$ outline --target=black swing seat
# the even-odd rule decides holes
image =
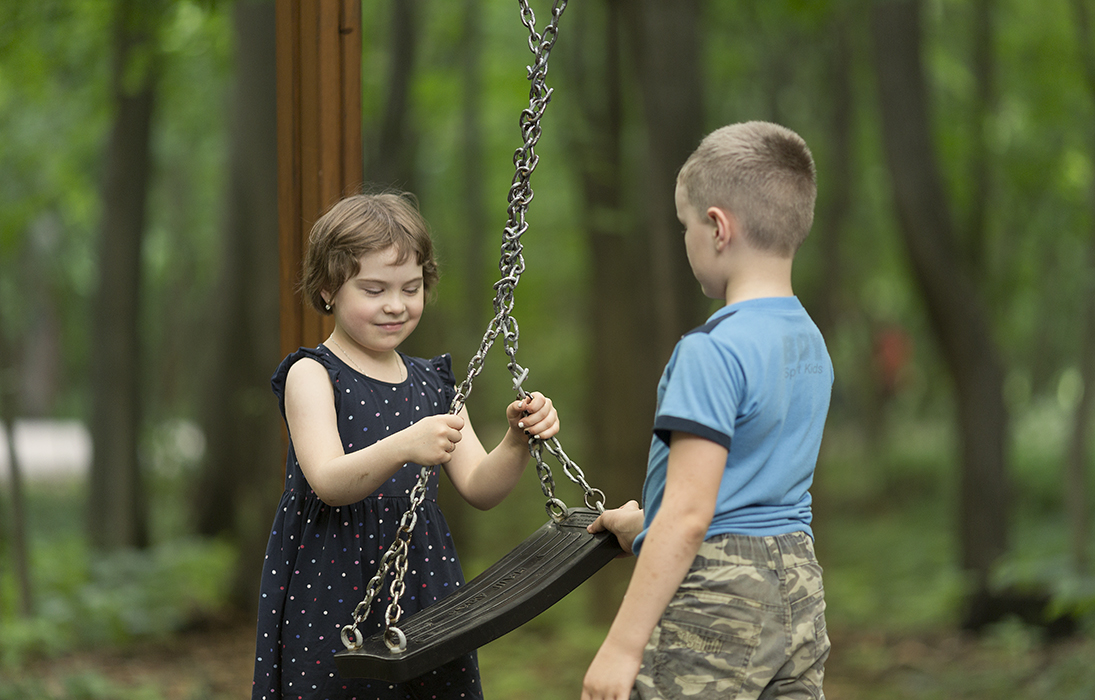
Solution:
[[[335,660],[340,675],[345,678],[368,678],[403,683],[500,637],[527,622],[557,602],[623,551],[615,536],[607,531],[591,535],[585,528],[596,519],[598,512],[587,508],[573,508],[562,522],[549,521],[509,553],[455,593],[411,616],[395,625],[406,635],[406,650],[393,652],[387,648],[382,631],[367,638],[360,649],[335,653]]]

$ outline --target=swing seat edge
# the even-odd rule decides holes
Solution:
[[[623,552],[614,535],[608,532],[590,534],[584,528],[598,516],[595,510],[575,507],[562,522],[549,521],[506,555],[454,593],[402,621],[398,626],[407,637],[407,649],[401,652],[392,652],[384,644],[382,631],[370,636],[360,649],[342,651],[335,654],[337,670],[342,678],[368,678],[396,683],[410,680],[497,639],[529,621],[553,605]]]

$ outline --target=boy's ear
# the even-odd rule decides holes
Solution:
[[[714,226],[714,234],[716,250],[720,250],[728,245],[738,234],[738,223],[736,217],[729,211],[716,207],[710,207],[707,211],[707,215]]]

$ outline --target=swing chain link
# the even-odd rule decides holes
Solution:
[[[515,173],[508,194],[508,220],[503,235],[500,264],[501,279],[495,283],[494,316],[479,348],[469,363],[467,376],[458,389],[453,404],[453,412],[459,411],[470,393],[473,381],[481,372],[487,353],[501,333],[505,353],[509,359],[507,367],[514,379],[514,388],[519,400],[527,395],[522,385],[530,370],[521,366],[516,359],[519,343],[519,326],[512,314],[515,289],[525,268],[521,238],[528,229],[526,214],[534,195],[529,181],[539,161],[535,148],[542,133],[541,120],[554,91],[546,85],[549,55],[558,35],[558,22],[567,4],[567,0],[555,0],[550,21],[542,34],[537,32],[535,15],[528,0],[519,0],[522,22],[529,31],[528,45],[536,60],[526,69],[530,85],[529,106],[521,113],[520,126],[525,143],[514,152]],[[543,458],[541,441],[534,438],[529,441],[530,452],[534,457],[542,491],[547,499],[546,509],[550,517],[557,522],[563,520],[569,511],[565,504],[554,496],[555,484],[551,470]],[[604,494],[590,488],[580,470],[564,453],[556,438],[551,438],[547,450],[561,461],[566,474],[585,489],[586,504],[599,502],[603,511]]]
[[[341,635],[344,646],[351,650],[360,649],[363,643],[362,636],[358,628],[365,620],[389,572],[395,571],[389,590],[391,599],[385,613],[385,644],[394,652],[406,650],[406,637],[395,625],[403,614],[399,601],[405,591],[404,583],[411,537],[417,521],[417,512],[425,498],[431,468],[422,466],[419,477],[411,492],[411,505],[403,514],[395,539],[385,552],[376,573],[367,585],[364,598],[356,607],[353,614],[353,623],[344,627]]]
[[[515,301],[514,291],[525,269],[521,237],[527,230],[526,213],[534,195],[529,180],[539,160],[534,149],[541,135],[540,121],[554,91],[546,86],[549,55],[557,37],[559,21],[568,0],[555,0],[551,20],[542,35],[535,31],[535,15],[527,0],[518,0],[523,24],[529,31],[528,45],[535,59],[527,69],[530,86],[529,107],[522,111],[519,122],[525,143],[514,152],[515,174],[508,193],[508,221],[504,230],[499,267],[502,277],[495,285],[494,315],[478,349],[469,363],[467,376],[457,389],[450,413],[458,413],[470,394],[474,380],[482,371],[486,356],[499,334],[503,335],[505,351],[510,360],[507,366],[514,378],[518,398],[523,399],[526,395],[520,384],[528,372],[515,361],[519,338],[519,329],[516,319],[511,316]]]
[[[495,285],[494,314],[478,349],[469,362],[467,376],[456,390],[448,413],[457,415],[465,404],[475,379],[482,371],[487,353],[501,334],[515,391],[521,400],[528,396],[522,385],[529,371],[518,363],[519,325],[511,314],[515,302],[514,291],[525,269],[521,237],[528,228],[526,213],[534,194],[529,180],[539,161],[534,149],[541,135],[540,121],[554,90],[545,86],[549,55],[557,37],[559,21],[568,0],[554,0],[550,22],[542,34],[536,33],[534,13],[527,0],[518,0],[522,22],[529,31],[528,45],[536,60],[527,69],[531,84],[529,107],[521,113],[520,124],[525,143],[514,153],[515,174],[508,195],[508,221],[504,230],[499,267],[502,277]],[[431,468],[423,467],[412,491],[410,508],[404,513],[395,539],[383,556],[377,571],[366,587],[365,598],[354,610],[353,623],[342,628],[342,642],[348,650],[361,649],[363,642],[359,627],[365,620],[388,574],[395,572],[389,591],[392,598],[385,613],[384,643],[395,654],[406,649],[406,635],[396,626],[403,612],[399,600],[405,592],[405,579],[410,540],[417,518],[416,512],[424,500]],[[585,506],[604,512],[605,493],[588,485],[582,470],[564,452],[557,438],[553,437],[546,441],[530,437],[529,450],[535,460],[542,491],[547,498],[546,511],[556,523],[566,518],[570,509],[554,495],[555,483],[551,470],[542,457],[544,448],[562,464],[565,475],[584,489]]]

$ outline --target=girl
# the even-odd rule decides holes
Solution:
[[[507,407],[508,432],[489,454],[475,434],[465,409],[453,416],[446,413],[456,390],[449,354],[426,360],[405,356],[397,349],[419,323],[426,297],[439,277],[427,228],[408,194],[355,195],[339,202],[313,226],[304,265],[302,293],[317,310],[334,316],[334,332],[320,347],[300,349],[285,359],[271,379],[290,433],[285,488],[273,525],[262,577],[253,699],[482,698],[474,652],[413,681],[397,685],[365,679],[341,679],[332,657],[341,647],[340,634],[397,530],[422,465],[442,465],[459,494],[479,510],[494,507],[512,490],[529,459],[527,435],[548,438],[558,433],[559,421],[551,401],[537,393]],[[407,616],[456,590],[464,582],[450,534],[437,502],[438,471],[433,470],[411,543],[403,607]],[[366,636],[382,627],[383,594],[360,629]]]

